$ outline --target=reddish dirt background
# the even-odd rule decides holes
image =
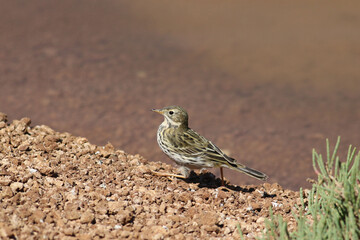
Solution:
[[[311,155],[312,147],[322,151],[327,137],[334,143],[339,134],[342,138],[342,154],[350,143],[359,147],[360,87],[360,18],[358,1],[337,1],[247,2],[229,1],[221,4],[217,1],[195,2],[139,1],[43,1],[1,1],[0,16],[0,110],[8,115],[9,120],[30,117],[34,125],[45,124],[58,131],[85,137],[92,143],[103,146],[110,141],[117,149],[140,154],[150,161],[168,161],[157,145],[155,138],[156,130],[162,119],[149,109],[176,104],[188,110],[190,117],[190,126],[230,153],[241,162],[265,172],[270,176],[270,183],[278,183],[284,187],[294,189],[307,185],[306,178],[313,177]],[[235,184],[258,184],[260,182],[227,170],[225,175]]]

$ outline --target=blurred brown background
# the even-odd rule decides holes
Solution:
[[[163,119],[149,110],[173,104],[183,106],[190,114],[190,126],[228,152],[241,162],[265,172],[270,176],[270,181],[292,189],[307,185],[306,178],[314,177],[311,158],[312,147],[323,151],[326,137],[334,144],[338,135],[342,136],[341,155],[345,153],[349,144],[360,145],[360,24],[360,1],[140,1],[94,0],[70,1],[0,1],[0,111],[8,114],[10,120],[28,116],[34,124],[46,124],[58,131],[65,131],[88,138],[93,144],[104,145],[109,141],[116,147],[133,154],[138,153],[152,161],[169,161],[156,144],[156,130]],[[255,180],[229,170],[225,174],[234,184],[260,183]]]

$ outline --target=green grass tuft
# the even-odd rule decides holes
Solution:
[[[270,208],[270,220],[266,221],[266,231],[261,239],[307,239],[311,240],[324,239],[360,239],[360,219],[359,221],[360,205],[359,191],[360,189],[360,172],[359,168],[360,156],[360,152],[356,153],[356,149],[350,145],[348,151],[347,158],[345,162],[340,161],[337,153],[340,142],[340,136],[331,155],[330,153],[329,140],[326,141],[327,153],[324,161],[322,155],[313,150],[313,167],[318,176],[317,182],[313,183],[312,190],[304,200],[302,189],[300,189],[301,202],[301,206],[298,206],[299,214],[292,213],[297,223],[297,228],[294,232],[289,232],[287,224],[280,215],[274,216]]]

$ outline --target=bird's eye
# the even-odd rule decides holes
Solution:
[[[175,113],[173,111],[169,111],[169,114],[172,115]]]

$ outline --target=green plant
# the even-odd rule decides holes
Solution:
[[[360,185],[360,172],[359,168],[360,156],[360,152],[356,153],[356,149],[350,145],[348,151],[346,162],[341,162],[337,154],[340,141],[340,136],[335,146],[334,151],[330,155],[330,148],[328,139],[326,143],[327,150],[326,161],[324,161],[322,155],[313,150],[313,167],[318,176],[318,180],[313,183],[312,190],[304,200],[302,189],[300,189],[301,204],[298,208],[299,214],[292,213],[297,223],[297,229],[290,233],[286,223],[281,216],[274,216],[270,208],[270,220],[266,222],[266,232],[262,238],[265,239],[309,239],[313,240],[318,239],[360,239],[360,222],[359,218],[360,208],[360,199],[359,195]]]

